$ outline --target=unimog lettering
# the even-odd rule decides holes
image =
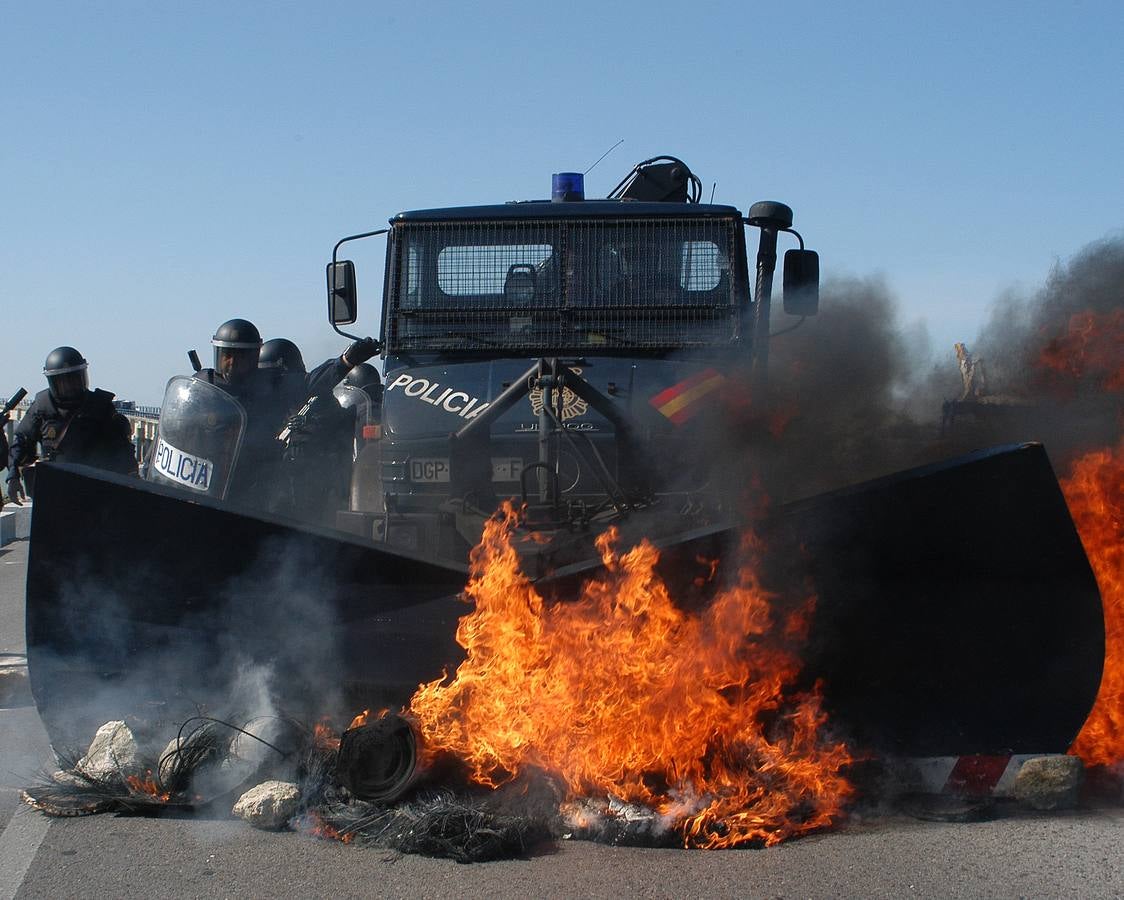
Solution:
[[[400,388],[405,395],[459,416],[465,419],[473,419],[489,407],[491,401],[483,401],[464,392],[443,386],[438,382],[423,378],[416,378],[408,374],[401,374],[385,388],[387,393]]]

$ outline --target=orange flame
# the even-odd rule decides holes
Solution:
[[[314,810],[309,810],[294,823],[300,832],[327,840],[336,840],[348,845],[354,838],[354,833],[341,834],[338,830],[328,823]]]
[[[1088,378],[1105,391],[1124,391],[1124,308],[1101,314],[1088,310],[1073,314],[1068,321],[1066,333],[1050,340],[1042,350],[1038,360],[1039,365],[1063,381],[1075,382]]]
[[[126,782],[130,789],[136,793],[148,795],[162,802],[170,801],[170,793],[163,791],[154,778],[151,770],[147,770],[144,778],[132,775],[126,777]]]
[[[1075,462],[1070,476],[1062,481],[1063,490],[1101,591],[1105,622],[1105,656],[1102,680],[1094,707],[1073,745],[1072,751],[1088,764],[1110,766],[1124,762],[1124,443],[1123,439],[1116,448],[1090,452]]]
[[[334,730],[328,717],[325,716],[313,726],[313,744],[318,748],[326,750],[335,750],[339,748],[340,744],[340,739],[338,734]]]
[[[355,716],[345,730],[351,730],[366,725],[371,721],[385,718],[391,711],[387,708],[382,708],[376,713],[372,713],[371,709],[367,708],[361,713]]]
[[[410,704],[428,749],[449,751],[463,760],[477,783],[497,787],[533,767],[557,776],[573,798],[608,794],[655,809],[681,832],[685,846],[716,848],[758,841],[770,845],[837,821],[852,789],[840,770],[852,760],[844,745],[826,743],[820,734],[825,720],[819,693],[786,694],[800,667],[796,654],[784,645],[783,628],[799,628],[811,601],[790,621],[774,626],[770,595],[747,567],[737,586],[720,592],[702,614],[690,615],[677,608],[655,569],[659,552],[646,542],[623,554],[617,552],[612,530],[597,540],[607,574],[585,584],[576,602],[547,604],[521,571],[511,537],[519,514],[506,503],[471,555],[471,576],[466,592],[476,609],[461,619],[456,637],[468,655],[455,674],[419,687]]]

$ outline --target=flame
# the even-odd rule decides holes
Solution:
[[[313,742],[315,747],[325,750],[338,750],[340,743],[340,738],[332,726],[329,717],[325,716],[313,726]]]
[[[1062,481],[1063,491],[1100,588],[1105,620],[1105,656],[1102,680],[1094,707],[1071,749],[1087,764],[1110,766],[1124,762],[1124,439],[1114,448],[1089,452],[1074,463],[1070,476]]]
[[[825,721],[819,690],[792,694],[788,689],[800,669],[799,658],[785,645],[784,628],[800,629],[813,601],[775,626],[770,604],[776,598],[762,587],[749,567],[742,571],[737,586],[720,592],[702,613],[693,616],[678,609],[655,569],[659,552],[646,542],[623,554],[616,550],[613,530],[597,539],[606,574],[584,585],[576,602],[547,604],[521,571],[511,537],[519,514],[506,502],[473,552],[467,595],[476,609],[461,619],[456,636],[467,656],[455,674],[419,687],[410,705],[428,749],[453,753],[465,762],[474,781],[496,788],[529,769],[545,769],[565,785],[570,799],[609,795],[654,809],[678,829],[686,846],[714,848],[757,842],[770,845],[836,822],[852,789],[840,770],[852,760],[844,745],[827,743],[820,735]]]
[[[1070,384],[1088,379],[1105,391],[1124,391],[1124,308],[1105,313],[1098,313],[1088,310],[1073,314],[1068,320],[1066,333],[1050,340],[1041,351],[1038,360],[1039,367],[1054,375],[1061,382]]]
[[[361,727],[368,724],[372,719],[378,720],[386,717],[390,712],[389,708],[382,708],[376,713],[372,714],[372,710],[368,708],[361,713],[355,716],[345,730],[349,730]]]
[[[314,810],[309,810],[291,823],[296,829],[302,833],[327,840],[335,840],[346,844],[351,843],[354,838],[354,833],[341,834],[338,830],[323,819],[321,815]]]
[[[1112,766],[1124,762],[1124,438],[1114,447],[1097,448],[1075,459],[1061,484],[1071,514],[1092,567],[1101,594],[1105,626],[1105,653],[1102,680],[1093,708],[1070,750],[1088,765]],[[1074,395],[1083,384],[1106,393],[1124,392],[1124,308],[1102,313],[1086,310],[1072,314],[1067,321],[1065,333],[1051,338],[1041,350],[1035,366],[1060,393]]]
[[[143,779],[138,776],[132,775],[126,776],[126,782],[129,788],[135,793],[148,795],[163,802],[168,802],[171,796],[169,792],[164,791],[155,779],[151,770],[147,770]]]

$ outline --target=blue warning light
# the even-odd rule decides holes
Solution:
[[[575,202],[584,200],[584,173],[564,172],[552,174],[552,202]]]

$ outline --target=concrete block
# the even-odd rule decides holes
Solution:
[[[28,679],[28,671],[26,665],[22,664],[0,664],[0,708],[9,708],[31,706],[33,702]]]
[[[20,507],[6,502],[0,516],[0,547],[17,540],[24,540],[29,538],[31,524],[32,508],[30,503],[26,503]]]

